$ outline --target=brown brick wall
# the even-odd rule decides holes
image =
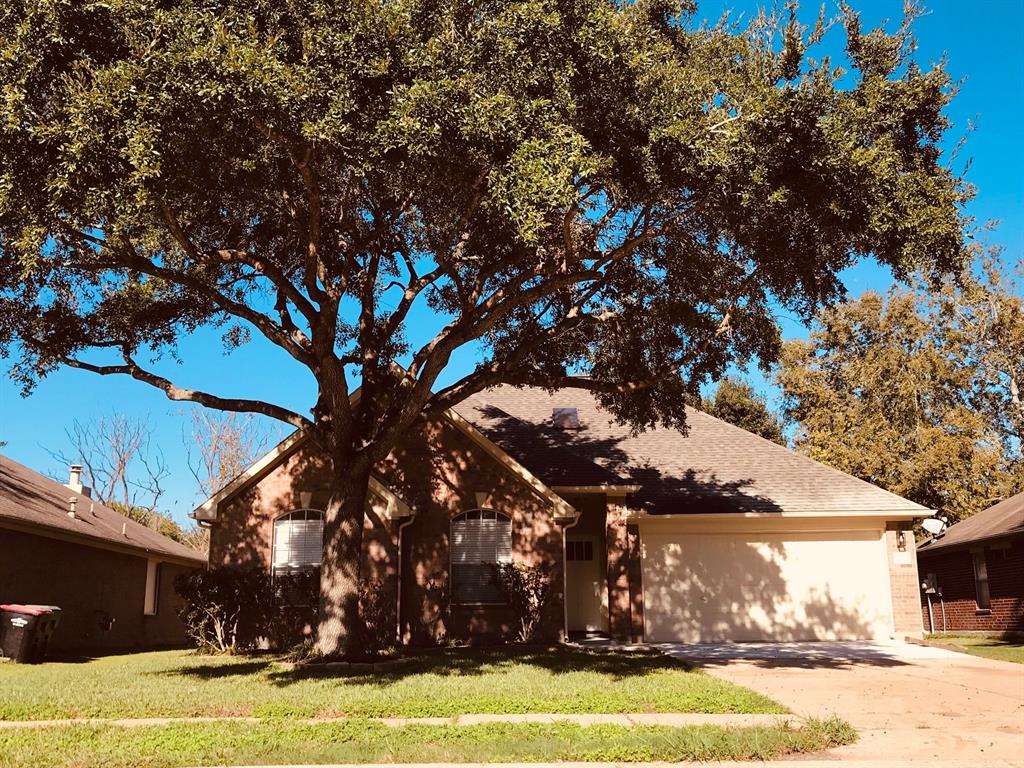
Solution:
[[[885,534],[888,556],[895,634],[899,637],[912,636],[919,637],[922,632],[920,609],[920,580],[918,574],[914,535],[912,530],[904,531],[904,550],[900,550],[898,544],[898,524],[888,524]]]
[[[1024,631],[1024,540],[1017,539],[1008,547],[986,546],[985,551],[990,597],[990,611],[980,611],[977,606],[972,556],[969,549],[961,549],[945,552],[941,550],[933,554],[922,552],[919,556],[919,569],[922,580],[930,573],[934,573],[943,593],[941,604],[936,594],[931,597],[936,632],[942,630],[942,604],[945,608],[947,631],[988,632],[996,633]],[[927,601],[922,593],[920,603],[925,630],[929,628]]]
[[[640,538],[638,526],[630,524],[627,528],[628,552],[628,563],[627,570],[629,582],[629,586],[631,621],[631,641],[636,642],[643,642],[645,633],[644,616],[644,604],[642,580],[642,564],[640,550]]]
[[[50,647],[55,651],[103,652],[183,645],[186,641],[184,627],[176,615],[181,603],[173,588],[174,576],[192,569],[168,563],[162,563],[157,615],[144,616],[144,602],[147,562],[145,558],[23,532],[0,529],[0,603],[31,603],[57,605],[62,609],[61,621]]]
[[[484,506],[509,514],[513,521],[513,553],[517,561],[547,566],[554,580],[554,595],[543,631],[548,638],[558,637],[562,627],[562,530],[553,521],[551,504],[454,426],[439,420],[420,425],[378,468],[386,484],[410,504],[417,516],[403,531],[401,633],[406,642],[423,643],[449,638],[490,637],[515,631],[514,621],[507,607],[450,605],[448,585],[450,517],[478,506],[478,494]],[[211,533],[211,563],[255,563],[269,568],[273,523],[277,517],[300,506],[300,491],[313,492],[312,507],[321,509],[326,499],[326,469],[313,450],[303,448],[254,484],[223,505]],[[370,520],[364,533],[364,572],[386,582],[391,599],[397,603],[398,525],[401,521]]]

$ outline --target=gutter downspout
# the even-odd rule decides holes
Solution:
[[[415,520],[417,514],[413,513],[403,522],[398,525],[398,540],[397,544],[398,550],[396,602],[396,641],[399,645],[403,644],[402,631],[402,619],[401,614],[403,585],[402,576],[403,550],[403,532],[405,528],[412,524]]]
[[[582,512],[578,512],[573,522],[562,527],[563,537],[562,541],[563,569],[563,643],[567,643],[569,640],[567,597],[568,588],[567,571],[567,543],[566,532],[577,525],[582,520]]]

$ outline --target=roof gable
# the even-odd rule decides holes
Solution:
[[[308,439],[308,433],[297,430],[263,456],[258,459],[238,476],[193,511],[192,516],[198,520],[216,521],[218,507],[254,483],[258,482],[267,474],[301,447]],[[506,469],[552,505],[556,519],[574,518],[576,510],[514,458],[497,446],[458,413],[450,409],[441,414],[445,421],[464,434]],[[405,516],[412,512],[405,503],[376,478],[371,476],[370,492],[395,502]]]

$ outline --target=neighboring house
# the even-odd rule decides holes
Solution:
[[[612,421],[585,389],[563,389],[552,394],[540,389],[501,386],[475,395],[452,411],[424,419],[376,470],[365,522],[364,578],[381,583],[402,640],[414,643],[492,635],[508,631],[512,618],[493,576],[495,562],[515,561],[545,566],[554,582],[555,599],[543,626],[549,638],[590,631],[624,639],[683,642],[891,638],[922,633],[912,525],[929,510],[696,410],[688,411],[689,435],[659,427],[637,435]],[[326,502],[324,463],[305,434],[296,432],[192,514],[211,529],[210,564],[257,565],[278,573],[317,568],[322,547],[321,510]]]
[[[60,606],[62,619],[51,644],[51,651],[95,652],[180,645],[186,641],[183,624],[176,615],[180,602],[173,589],[174,576],[206,565],[204,556],[92,500],[80,481],[81,467],[72,466],[69,485],[61,484],[0,455],[0,603],[29,603]]]
[[[941,536],[932,538],[918,545],[918,566],[922,577],[936,592],[922,592],[923,625],[930,631],[944,631],[957,632],[1024,632],[1024,493],[1020,493],[951,526]],[[931,600],[931,616],[929,616],[929,596]]]

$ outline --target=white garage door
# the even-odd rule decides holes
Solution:
[[[649,642],[779,641],[860,639],[885,639],[891,635],[892,615],[886,551],[880,530],[785,533],[707,533],[649,532],[641,529],[646,637]]]

